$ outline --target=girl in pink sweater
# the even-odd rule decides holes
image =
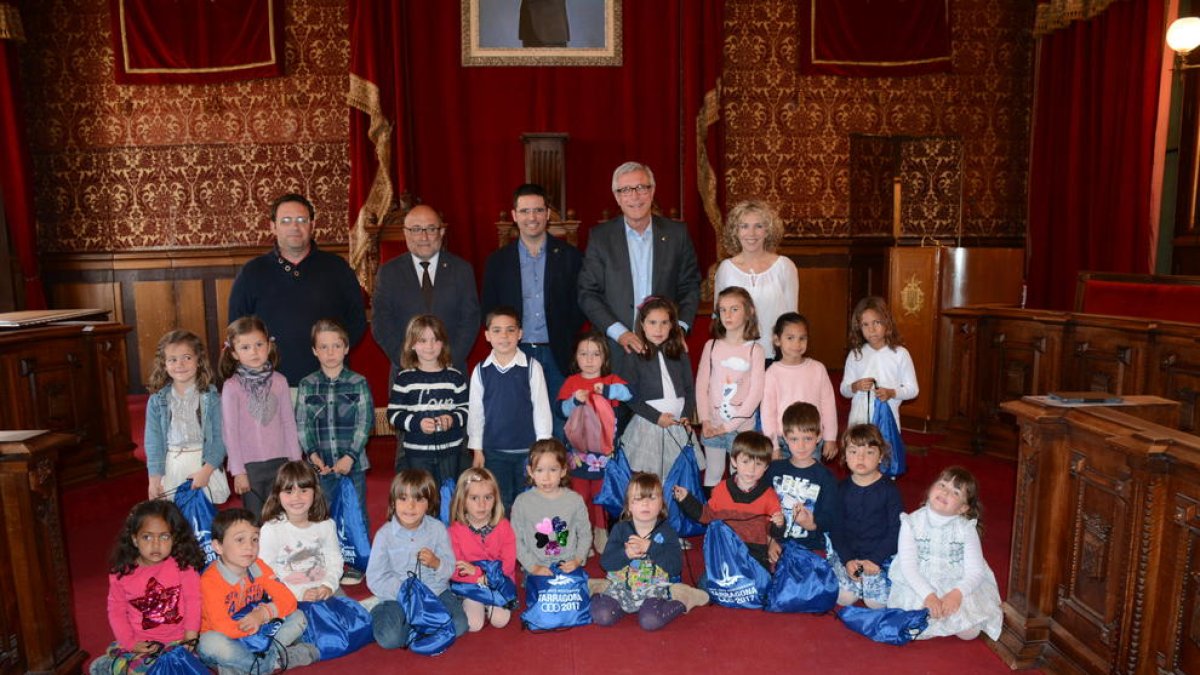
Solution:
[[[134,505],[114,546],[110,560],[109,590],[107,603],[108,617],[115,639],[105,654],[96,659],[90,669],[92,673],[127,672],[135,675],[149,671],[156,654],[181,646],[194,650],[201,622],[201,604],[199,572],[204,566],[204,558],[190,525],[173,502],[165,500],[150,500]]]
[[[808,344],[809,324],[805,316],[790,311],[778,317],[773,332],[778,360],[766,372],[761,411],[763,432],[774,444],[777,458],[783,457],[778,444],[783,435],[782,416],[789,405],[796,402],[806,402],[815,406],[820,413],[823,444],[822,454],[826,460],[837,457],[837,419],[835,395],[827,370],[823,364],[805,356]]]
[[[758,340],[758,321],[753,299],[743,287],[732,286],[720,291],[717,300],[718,320],[711,323],[711,339],[706,343],[698,365],[696,381],[697,414],[700,421],[706,462],[704,485],[710,488],[720,483],[725,467],[727,454],[734,438],[741,431],[755,430],[756,414],[763,397],[764,385],[765,354]]]
[[[516,539],[514,531],[504,514],[504,509],[499,496],[499,487],[493,474],[486,468],[479,467],[466,469],[459,477],[451,506],[451,524],[448,531],[456,562],[451,582],[486,583],[481,568],[474,563],[485,560],[499,560],[504,573],[510,580],[515,580],[516,566]],[[475,600],[464,597],[461,601],[470,632],[482,630],[486,619],[495,627],[501,628],[508,624],[512,614],[508,607],[486,606]]]
[[[229,473],[234,478],[234,491],[242,496],[243,506],[259,517],[271,491],[277,471],[288,461],[301,459],[296,421],[286,378],[275,370],[279,360],[279,353],[264,324],[257,316],[241,317],[229,324],[219,362],[219,372],[224,379],[222,391],[222,432],[226,447]]]

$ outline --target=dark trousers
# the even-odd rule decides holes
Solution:
[[[501,500],[505,508],[506,513],[511,513],[512,504],[515,499],[527,486],[526,475],[526,467],[528,459],[528,451],[522,452],[504,452],[484,449],[485,465],[495,476],[499,487]]]
[[[432,475],[436,485],[440,488],[444,481],[448,478],[456,480],[459,474],[459,458],[460,452],[458,448],[448,450],[438,451],[415,451],[410,449],[406,451],[406,458],[409,469],[423,469]]]
[[[553,431],[553,436],[561,440],[565,439],[563,428],[565,423],[557,397],[560,389],[565,381],[565,377],[560,370],[548,344],[521,343],[519,347],[526,355],[538,361],[542,368],[552,415]]]
[[[278,469],[290,460],[285,457],[258,462],[250,462],[245,464],[247,478],[250,484],[250,490],[242,496],[243,506],[260,518],[266,499],[270,496]]]

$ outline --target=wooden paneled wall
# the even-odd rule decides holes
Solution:
[[[56,254],[42,259],[51,307],[55,308],[96,307],[111,310],[113,319],[134,327],[127,339],[128,377],[131,392],[142,392],[152,368],[157,342],[164,333],[175,328],[190,330],[203,337],[215,368],[228,319],[228,300],[234,279],[242,264],[265,251],[259,246],[217,250],[205,249],[99,254]],[[325,249],[345,256],[345,245],[325,245]]]
[[[824,364],[828,369],[841,369],[845,358],[846,336],[848,313],[852,303],[851,286],[851,266],[853,255],[851,243],[844,240],[806,241],[803,245],[786,242],[780,247],[779,253],[788,256],[797,266],[799,281],[798,311],[810,320],[808,355]]]

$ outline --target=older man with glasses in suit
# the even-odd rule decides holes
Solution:
[[[643,353],[646,347],[634,332],[637,308],[647,296],[661,296],[674,301],[679,309],[679,320],[686,333],[693,323],[700,297],[700,278],[694,246],[684,223],[652,214],[655,185],[653,174],[649,167],[636,162],[626,162],[613,171],[612,192],[623,214],[599,225],[591,231],[578,282],[578,301],[585,315],[597,329],[605,332],[609,337],[614,371],[627,377],[629,359],[634,355]]]
[[[408,252],[387,262],[379,269],[373,299],[372,335],[393,363],[393,375],[398,367],[409,321],[417,315],[430,314],[437,316],[444,324],[449,338],[453,367],[466,375],[466,360],[479,333],[480,310],[473,268],[465,260],[443,249],[445,226],[437,212],[428,206],[419,205],[412,208],[404,218],[404,234]],[[397,471],[408,468],[403,442],[403,431],[397,430],[398,440],[395,467]],[[459,456],[459,468],[469,467],[469,457]]]

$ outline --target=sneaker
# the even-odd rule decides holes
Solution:
[[[295,643],[285,649],[287,669],[305,666],[312,664],[319,660],[319,652],[314,644],[306,643]]]
[[[340,580],[340,585],[355,585],[359,584],[363,581],[364,577],[363,573],[354,568],[346,568]]]

